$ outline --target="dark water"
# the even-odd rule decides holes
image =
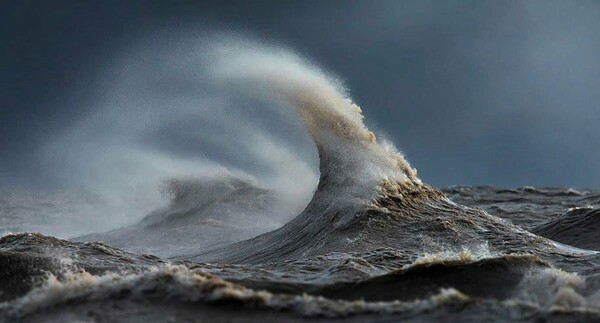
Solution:
[[[33,322],[62,320],[113,321],[215,320],[220,321],[246,321],[272,319],[280,321],[322,320],[391,321],[400,319],[411,321],[444,320],[524,320],[579,321],[599,319],[600,292],[599,257],[593,252],[573,248],[597,249],[600,240],[594,232],[600,191],[529,188],[510,190],[487,187],[452,187],[442,191],[454,202],[444,199],[441,192],[425,187],[413,187],[413,192],[403,199],[396,192],[382,191],[377,202],[367,207],[349,221],[335,226],[337,213],[322,221],[311,217],[313,206],[283,228],[236,244],[169,259],[123,251],[102,243],[69,241],[32,233],[5,235],[0,241],[3,320],[20,320]],[[545,236],[571,246],[555,244]],[[488,213],[454,203],[476,207]]]

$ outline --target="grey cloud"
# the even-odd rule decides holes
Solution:
[[[368,123],[382,132],[402,149],[425,181],[440,186],[455,184],[491,184],[505,186],[538,185],[591,187],[600,185],[599,153],[596,148],[600,142],[600,92],[596,90],[600,81],[600,40],[596,37],[600,26],[600,5],[593,1],[341,1],[177,2],[56,2],[28,2],[21,5],[4,4],[2,22],[8,27],[2,43],[10,44],[10,51],[3,54],[0,145],[12,152],[0,155],[0,187],[10,187],[21,182],[35,185],[42,171],[31,153],[44,138],[63,129],[89,111],[96,95],[93,78],[112,57],[117,57],[124,44],[162,28],[172,29],[195,24],[246,32],[289,46],[345,80],[352,95],[363,108]],[[69,92],[73,84],[79,84],[77,93]],[[81,87],[80,80],[93,80]]]

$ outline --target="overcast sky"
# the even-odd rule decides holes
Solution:
[[[344,80],[353,98],[363,109],[368,125],[394,142],[405,154],[425,182],[438,186],[486,184],[509,187],[532,185],[575,187],[600,187],[600,1],[588,1],[222,1],[1,1],[0,16],[0,187],[35,186],[39,173],[44,171],[33,153],[45,139],[83,117],[92,106],[95,91],[94,76],[122,52],[125,44],[162,29],[176,29],[195,24],[250,33],[291,48]]]

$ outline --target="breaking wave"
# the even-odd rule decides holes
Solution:
[[[141,98],[124,85],[127,89],[127,100],[118,99],[129,104],[132,96],[141,100],[132,107],[105,108],[84,121],[65,138],[51,146],[55,152],[66,140],[67,148],[82,147],[75,161],[85,160],[84,169],[93,165],[103,178],[93,184],[102,187],[108,178],[105,188],[111,193],[129,197],[134,193],[144,194],[144,210],[153,207],[152,215],[144,217],[137,215],[119,224],[137,222],[107,233],[84,236],[83,239],[99,239],[130,250],[151,252],[161,255],[176,256],[191,248],[207,249],[276,229],[286,223],[305,206],[312,190],[311,173],[299,156],[252,125],[241,126],[260,139],[260,146],[273,145],[267,152],[259,146],[260,157],[272,170],[265,175],[239,169],[219,168],[218,161],[203,162],[196,159],[196,163],[177,154],[166,155],[156,147],[120,139],[116,144],[114,134],[110,135],[102,157],[92,161],[85,159],[88,141],[75,138],[85,137],[85,133],[108,122],[125,123],[126,138],[144,136],[148,127],[154,129],[169,126],[169,130],[159,133],[168,137],[173,126],[160,117],[171,120],[198,118],[200,128],[206,115],[205,102],[193,97],[183,108],[165,114],[152,100],[156,93],[149,93],[150,98]],[[379,143],[373,133],[365,127],[361,110],[351,99],[340,81],[328,75],[291,51],[239,38],[225,41],[202,40],[182,54],[181,43],[165,53],[157,53],[153,59],[168,56],[176,63],[159,68],[161,75],[173,73],[202,92],[208,90],[239,99],[285,110],[298,117],[296,121],[306,129],[316,148],[319,160],[320,179],[312,207],[330,209],[338,214],[335,219],[327,219],[326,215],[318,222],[331,220],[338,228],[349,222],[379,193],[382,184],[397,190],[402,186],[418,188],[422,185],[414,170],[400,153],[389,143]],[[142,112],[147,124],[141,129],[115,117],[126,120],[129,114]],[[141,80],[140,71],[128,67],[126,80]],[[247,213],[254,213],[253,225],[260,224],[263,228],[254,228],[243,219],[252,217]],[[156,195],[157,186],[167,187],[171,194]],[[132,235],[139,236],[139,246],[127,242]],[[238,127],[239,123],[225,119],[218,121]],[[118,169],[130,169],[135,164],[136,169],[129,175]],[[254,139],[244,150],[252,150],[257,143]],[[228,229],[219,231],[214,224],[224,224]],[[229,191],[232,184],[247,187]],[[195,234],[188,224],[199,224]],[[174,236],[178,237],[176,242],[164,240]],[[268,109],[259,113],[278,114]],[[187,92],[177,93],[177,97],[185,97]],[[166,239],[156,239],[156,231]],[[218,142],[225,151],[231,149]],[[103,163],[112,157],[108,167]],[[152,246],[165,246],[162,251]],[[194,135],[198,129],[188,129]],[[207,217],[215,221],[208,224]],[[141,184],[141,189],[131,188]],[[236,201],[227,200],[231,195]],[[233,221],[234,214],[240,217]],[[98,157],[95,151],[90,155]],[[164,104],[162,96],[159,103]]]
[[[102,229],[67,241],[38,234],[8,234],[0,239],[0,277],[7,282],[0,295],[2,314],[9,318],[56,318],[112,308],[111,313],[128,311],[114,308],[115,302],[132,305],[136,319],[147,309],[157,319],[169,314],[171,304],[190,319],[196,312],[211,313],[210,305],[225,304],[246,310],[256,309],[283,320],[295,315],[332,318],[376,314],[402,319],[434,320],[458,310],[465,320],[493,315],[497,317],[545,320],[561,313],[578,313],[577,319],[597,317],[600,281],[597,270],[600,257],[595,251],[575,248],[594,247],[593,238],[571,239],[562,229],[575,222],[578,232],[590,235],[581,227],[594,221],[589,211],[563,217],[530,232],[528,227],[452,201],[441,191],[423,183],[401,153],[390,144],[381,141],[365,126],[360,108],[354,103],[341,82],[291,51],[240,37],[207,37],[195,40],[166,37],[157,51],[142,45],[142,54],[129,56],[118,73],[118,89],[110,88],[111,101],[47,146],[44,155],[72,185],[95,189],[96,193],[114,202]],[[555,196],[557,192],[530,189],[499,191],[491,195]],[[584,192],[561,193],[562,198],[579,198]],[[448,191],[467,199],[468,190],[455,189]],[[220,313],[224,319],[240,320],[246,317]],[[309,159],[316,149],[318,172]],[[267,117],[268,124],[257,121]]]

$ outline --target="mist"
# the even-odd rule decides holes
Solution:
[[[256,211],[270,214],[270,218],[260,222],[262,232],[283,225],[304,208],[317,185],[318,163],[316,149],[305,128],[298,120],[298,112],[273,95],[261,94],[252,87],[252,82],[231,83],[214,73],[229,68],[227,59],[216,56],[215,50],[220,47],[215,36],[230,38],[237,55],[254,52],[263,44],[251,37],[233,33],[225,34],[205,29],[193,29],[174,32],[159,32],[124,49],[122,56],[103,72],[97,84],[102,94],[86,108],[89,112],[68,127],[41,142],[35,157],[44,170],[49,170],[43,175],[46,181],[66,192],[86,192],[94,202],[94,208],[77,208],[79,220],[77,228],[62,223],[60,211],[54,215],[58,218],[41,231],[69,237],[92,232],[100,232],[135,224],[153,211],[167,208],[176,192],[165,194],[165,187],[176,181],[192,183],[196,186],[225,190],[228,184],[221,188],[216,182],[243,183],[273,192],[275,209]],[[285,57],[284,50],[272,46],[272,57]],[[254,63],[251,59],[239,67],[251,71]],[[215,201],[202,197],[208,203],[218,203],[219,197]]]
[[[599,82],[599,45],[594,35],[598,27],[598,3],[591,1],[498,2],[492,1],[434,3],[430,1],[382,1],[375,4],[324,2],[317,4],[301,2],[284,5],[269,2],[253,5],[240,2],[191,4],[182,2],[168,3],[89,4],[73,7],[68,1],[49,4],[10,4],[15,10],[6,10],[4,43],[11,49],[3,54],[4,92],[1,112],[2,128],[1,144],[8,151],[0,156],[1,188],[51,188],[57,186],[36,153],[45,142],[95,109],[96,102],[105,96],[102,73],[119,60],[126,44],[153,37],[157,29],[184,29],[193,24],[209,25],[222,30],[241,30],[297,50],[320,66],[335,73],[351,89],[356,103],[364,108],[369,127],[397,144],[416,168],[423,180],[436,186],[489,184],[500,186],[544,185],[570,187],[596,187],[599,179],[598,155],[593,148],[600,138],[595,123],[599,116],[597,86]]]

